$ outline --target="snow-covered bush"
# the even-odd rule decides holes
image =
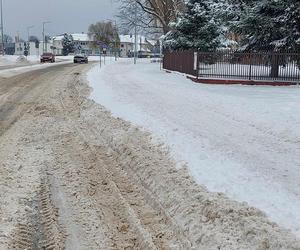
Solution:
[[[74,41],[72,35],[70,35],[66,33],[65,33],[63,38],[62,40],[62,44],[63,48],[62,53],[65,57],[66,56],[71,53],[73,53],[75,48]]]
[[[233,30],[241,35],[242,39],[242,43],[246,49],[253,50],[293,51],[300,52],[300,0],[252,0],[240,5],[240,12],[239,19],[233,22]]]

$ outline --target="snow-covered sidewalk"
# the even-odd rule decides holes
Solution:
[[[267,87],[207,85],[196,84],[177,74],[169,74],[159,70],[159,64],[152,64],[147,60],[140,61],[136,66],[126,59],[106,66],[101,71],[97,65],[89,72],[88,78],[93,89],[92,98],[110,110],[115,115],[130,121],[150,131],[170,147],[171,151],[180,164],[187,163],[191,173],[199,184],[207,186],[210,191],[223,192],[233,199],[247,202],[251,205],[260,208],[275,222],[291,230],[300,238],[300,105],[300,87]]]

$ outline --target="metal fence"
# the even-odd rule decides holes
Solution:
[[[245,80],[261,80],[284,81],[300,82],[300,53],[285,53],[263,52],[253,52],[249,53],[229,50],[221,50],[223,51],[208,52],[190,51],[170,52],[166,52],[164,56],[164,60],[163,64],[164,68],[168,70],[177,71],[202,78],[211,78],[230,79],[237,80],[241,79]]]

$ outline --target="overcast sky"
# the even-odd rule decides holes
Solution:
[[[3,0],[4,24],[4,32],[14,37],[15,37],[18,31],[23,39],[27,39],[27,27],[32,25],[36,26],[30,30],[31,35],[35,35],[41,38],[42,36],[42,21],[51,21],[51,24],[46,24],[46,33],[52,36],[53,35],[64,33],[76,33],[87,32],[89,24],[99,21],[114,17],[117,12],[117,7],[116,0]]]

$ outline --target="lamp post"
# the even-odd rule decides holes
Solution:
[[[43,23],[43,52],[44,54],[46,49],[47,51],[47,47],[45,50],[45,25],[51,23],[50,21],[46,21],[44,22]]]
[[[5,53],[5,51],[4,44],[5,46],[4,41],[4,31],[3,16],[3,0],[0,0],[0,7],[1,11],[0,9],[1,15],[1,35],[2,51],[2,55],[6,54]]]
[[[28,53],[30,56],[30,29],[31,29],[35,26],[28,26],[27,29],[28,43]]]

